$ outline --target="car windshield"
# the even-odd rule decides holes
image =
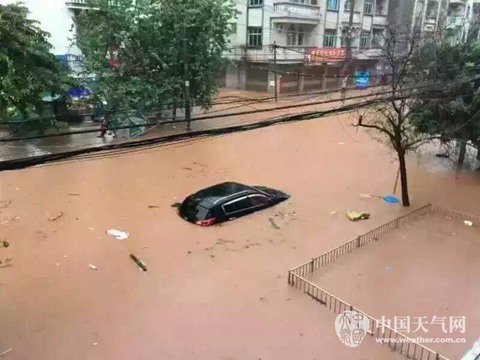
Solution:
[[[197,202],[192,200],[185,202],[181,207],[180,211],[182,216],[186,218],[189,221],[193,221],[204,220],[208,218],[209,214],[209,209],[208,209],[201,205]]]

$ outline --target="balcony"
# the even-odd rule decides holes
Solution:
[[[425,24],[435,25],[436,23],[436,15],[434,14],[427,14],[426,18],[425,19]]]
[[[375,14],[374,18],[373,19],[373,25],[380,26],[387,26],[387,16],[385,15]]]
[[[274,23],[289,22],[302,23],[313,24],[317,24],[320,22],[321,14],[319,6],[296,3],[288,2],[276,2],[274,5],[274,11],[272,17]]]
[[[265,46],[261,49],[257,49],[243,48],[238,50],[241,51],[243,60],[251,62],[258,62],[269,63],[273,62],[274,58],[274,53],[272,48]],[[277,54],[276,58],[278,63],[303,63],[305,56],[305,47],[295,47],[287,48],[282,47],[277,49]]]
[[[87,0],[66,0],[65,3],[68,8],[79,9],[87,8],[88,7]]]

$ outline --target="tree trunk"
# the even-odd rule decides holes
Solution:
[[[407,171],[405,153],[402,151],[397,151],[398,159],[399,159],[400,175],[401,182],[402,196],[402,202],[403,206],[407,207],[410,206],[409,194],[408,192]]]
[[[458,167],[462,167],[464,163],[466,155],[467,146],[467,142],[465,140],[461,140],[460,143],[460,149],[458,157],[457,164]]]
[[[478,149],[477,151],[476,160],[479,160],[480,162],[480,146],[478,143],[477,145]]]

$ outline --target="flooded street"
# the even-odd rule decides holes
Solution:
[[[287,270],[407,211],[400,206],[360,196],[363,192],[389,196],[394,186],[397,166],[391,153],[362,130],[353,129],[351,116],[347,114],[241,133],[115,153],[102,154],[34,168],[0,173],[0,200],[6,201],[0,211],[0,240],[9,241],[9,248],[0,248],[0,351],[11,348],[5,359],[91,360],[116,359],[320,360],[327,359],[399,359],[403,358],[369,339],[356,349],[348,348],[338,340],[334,327],[335,316],[318,303],[287,285]],[[265,185],[290,193],[290,200],[275,207],[217,226],[202,228],[180,220],[171,204],[202,188],[224,181],[235,181],[253,185]],[[434,171],[429,159],[418,160],[412,156],[409,169],[412,209],[430,202],[480,215],[480,176]],[[352,223],[344,215],[347,210],[370,212],[371,220]],[[273,117],[269,113],[249,117],[221,119],[215,125]],[[109,229],[129,231],[127,240],[117,240],[105,233]],[[148,271],[142,272],[130,258],[130,253],[145,261]]]

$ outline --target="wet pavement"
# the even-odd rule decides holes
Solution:
[[[177,114],[177,123],[172,123],[171,117],[160,120],[156,117],[149,117],[150,122],[159,122],[159,124],[148,128],[144,136],[129,138],[126,129],[117,130],[119,137],[115,138],[109,134],[104,139],[98,138],[100,127],[100,123],[87,122],[72,126],[61,132],[93,131],[86,133],[9,142],[0,142],[0,161],[52,154],[81,149],[138,140],[155,137],[186,133],[186,124],[183,119],[185,114],[180,109]],[[194,120],[197,118],[209,116],[218,116],[233,113],[264,109],[269,109],[277,107],[336,99],[341,95],[337,93],[280,97],[277,103],[270,99],[268,94],[249,91],[239,91],[228,89],[222,89],[215,101],[219,105],[214,105],[211,109],[205,111],[197,107],[193,109],[192,116],[193,121],[191,125],[192,131],[197,131],[258,121],[300,112],[327,109],[340,106],[341,102],[337,102],[315,106],[309,106],[271,112],[214,118],[208,119]],[[355,96],[368,93],[369,91],[351,90],[347,96]],[[11,136],[5,128],[0,131],[0,139],[7,139]]]
[[[334,314],[286,284],[287,270],[405,212],[402,207],[362,198],[360,193],[391,194],[397,168],[389,151],[365,133],[350,126],[352,120],[349,115],[338,115],[320,120],[277,126],[250,132],[101,156],[0,173],[0,200],[12,202],[0,209],[0,238],[9,242],[9,248],[0,248],[0,324],[0,351],[13,348],[4,359],[264,359],[398,359],[402,357],[368,339],[356,350],[343,346],[334,332]],[[178,217],[171,205],[200,188],[228,180],[271,186],[292,194],[290,201],[252,215],[218,226],[203,228],[187,223]],[[412,159],[409,169],[413,208],[432,202],[479,214],[478,192],[480,181],[476,175],[429,172],[427,165]],[[372,215],[369,221],[350,223],[343,214],[348,210],[368,211]],[[105,232],[112,228],[129,231],[130,238],[117,241]],[[142,272],[130,258],[130,253],[145,261],[148,271]],[[272,226],[271,217],[280,229]]]

